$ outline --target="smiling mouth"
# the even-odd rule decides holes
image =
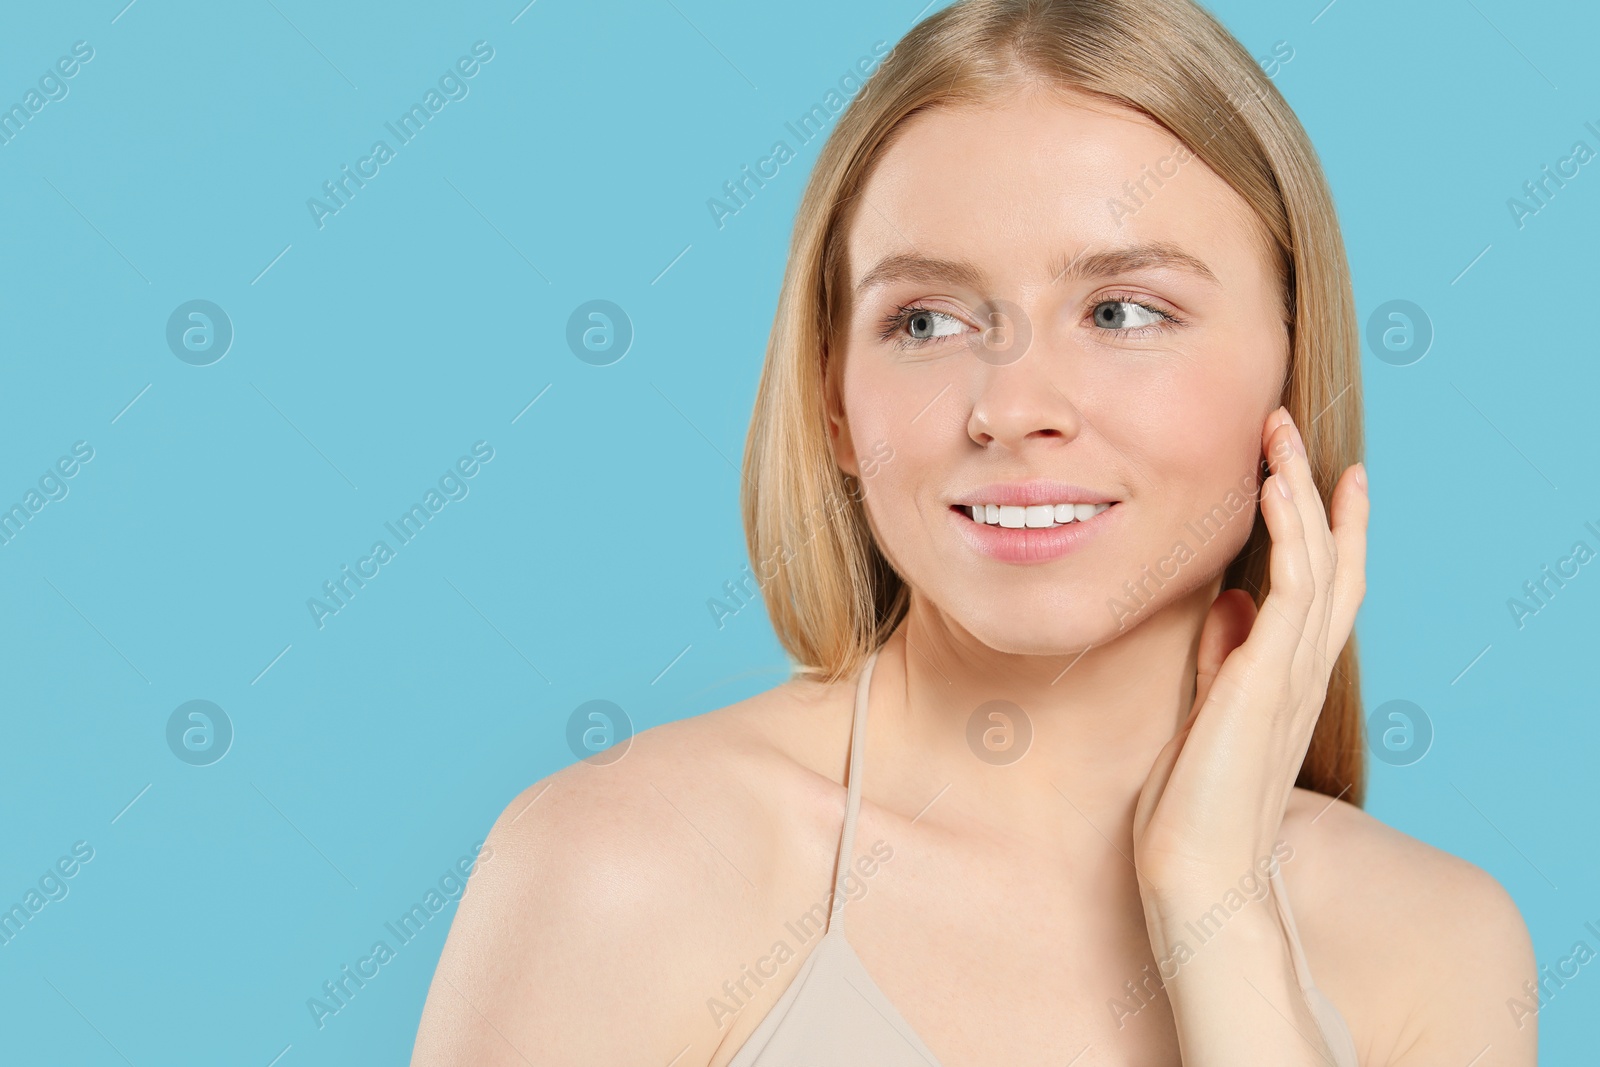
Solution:
[[[1012,529],[1050,529],[1089,521],[1116,504],[1112,503],[1048,504],[1025,506],[992,505],[952,505],[951,509],[977,524]]]

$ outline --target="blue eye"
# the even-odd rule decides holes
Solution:
[[[1099,301],[1095,306],[1093,318],[1097,325],[1115,331],[1123,331],[1130,326],[1137,329],[1160,326],[1169,321],[1175,321],[1172,315],[1139,301],[1117,298]]]
[[[1185,321],[1172,312],[1129,294],[1096,300],[1088,306],[1098,333],[1119,340],[1145,337],[1157,332],[1185,325]],[[906,349],[938,344],[942,339],[958,335],[971,329],[958,317],[950,313],[915,304],[897,306],[879,322],[879,340]]]
[[[953,316],[946,313],[927,309],[913,309],[907,319],[907,326],[913,339],[922,340],[940,336],[949,336],[959,332],[963,328],[963,324]]]
[[[894,341],[900,348],[915,347],[935,341],[940,338],[956,335],[966,329],[965,324],[957,317],[948,313],[917,305],[897,306],[881,323],[880,339],[884,341]]]

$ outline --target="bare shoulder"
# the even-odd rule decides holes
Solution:
[[[825,737],[840,730],[837,687],[796,679],[727,707],[641,731],[612,763],[577,762],[530,786],[503,809],[486,838],[485,852],[460,904],[427,999],[414,1053],[413,1064],[521,1064],[537,1050],[539,1063],[667,1062],[694,1046],[679,1064],[707,1062],[719,1036],[703,1006],[706,993],[716,990],[771,902],[765,889],[786,882],[795,842],[829,818],[838,791]]]
[[[1534,954],[1524,918],[1504,886],[1483,868],[1396,829],[1350,803],[1296,788],[1283,823],[1283,834],[1295,852],[1282,866],[1295,917],[1317,984],[1339,1005],[1373,1063],[1405,1065],[1448,1061],[1460,1053],[1466,1063],[1490,1046],[1476,1067],[1522,1067],[1535,1064],[1536,1002],[1524,984],[1536,981]]]

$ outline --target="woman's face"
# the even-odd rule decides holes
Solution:
[[[987,646],[1016,653],[1060,653],[1104,644],[1220,574],[1252,530],[1263,423],[1279,403],[1289,339],[1267,250],[1243,199],[1152,121],[1085,98],[1028,93],[982,109],[931,111],[911,120],[871,174],[847,232],[851,310],[845,335],[828,366],[835,456],[842,470],[862,478],[867,513],[879,546],[916,593]],[[1000,525],[974,522],[970,505],[995,505]]]

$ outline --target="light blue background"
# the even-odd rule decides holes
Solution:
[[[320,1031],[305,1004],[478,841],[517,791],[573,760],[565,724],[582,701],[615,700],[641,729],[727,704],[782,681],[788,664],[757,604],[717,628],[705,604],[747,563],[737,507],[738,464],[795,208],[819,138],[719,230],[705,204],[862,58],[910,28],[916,5],[833,1],[769,6],[709,0],[416,4],[97,2],[7,7],[0,17],[0,106],[15,102],[79,39],[95,56],[0,152],[6,254],[0,258],[0,506],[10,506],[79,439],[95,456],[0,554],[5,616],[0,904],[9,905],[79,839],[96,855],[0,954],[7,1062],[298,1065],[404,1062],[452,910],[441,914]],[[1369,593],[1359,621],[1367,706],[1407,698],[1426,710],[1437,737],[1412,766],[1373,765],[1370,812],[1492,872],[1519,901],[1543,964],[1566,954],[1600,912],[1594,780],[1598,564],[1591,564],[1520,630],[1505,603],[1600,524],[1594,327],[1600,163],[1591,163],[1519,230],[1506,201],[1600,125],[1599,16],[1591,4],[1462,0],[1410,5],[1226,0],[1215,8],[1253,55],[1288,41],[1295,56],[1275,77],[1321,152],[1344,221],[1362,319],[1393,298],[1420,304],[1437,334],[1425,359],[1404,368],[1364,355],[1373,509]],[[321,230],[305,204],[480,39],[495,58]],[[481,439],[495,458],[320,631],[305,604]],[[1544,1064],[1590,1063],[1600,1014],[1600,963],[1585,969],[1540,1015]],[[197,297],[223,306],[237,333],[226,358],[203,368],[175,359],[163,336],[172,310]],[[205,768],[179,762],[164,739],[169,714],[193,698],[219,703],[237,732],[226,758]],[[565,342],[568,315],[592,298],[623,306],[636,331],[630,352],[610,367],[580,362]]]

